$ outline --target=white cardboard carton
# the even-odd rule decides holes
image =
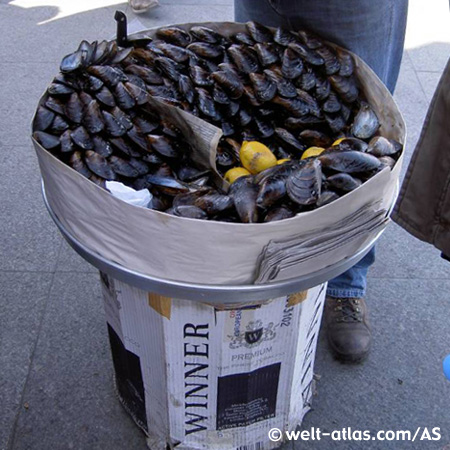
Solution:
[[[105,309],[115,369],[117,389],[122,402],[135,421],[147,434],[149,447],[153,450],[165,450],[167,445],[178,449],[261,450],[276,448],[282,442],[270,442],[267,431],[275,427],[281,430],[294,430],[300,423],[311,404],[314,360],[326,288],[326,283],[304,292],[237,309],[219,310],[210,305],[192,301],[166,298],[140,290],[102,274]]]

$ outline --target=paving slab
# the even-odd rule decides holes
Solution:
[[[0,272],[1,295],[0,300],[0,390],[1,394],[0,423],[0,449],[6,449],[18,412],[23,408],[22,394],[26,381],[35,345],[37,339],[51,284],[52,274],[32,273],[22,273]]]
[[[0,114],[2,118],[2,126],[0,129],[0,146],[25,146],[29,147],[26,151],[30,153],[34,153],[30,139],[32,119],[38,103],[39,99],[58,71],[58,64],[54,63],[0,63],[0,84],[2,88],[0,92]],[[21,151],[21,152],[25,158],[25,151]]]
[[[79,449],[146,449],[144,434],[134,424],[117,399],[113,385],[113,372],[100,291],[99,277],[95,274],[57,273],[49,300],[47,313],[44,319],[32,366],[23,400],[28,403],[29,408],[21,412],[17,425],[12,449],[54,450]]]
[[[166,3],[143,14],[136,15],[128,11],[129,22],[135,20],[142,23],[143,28],[151,28],[169,24],[196,22],[217,21],[224,21],[233,20],[234,16],[234,8],[230,5],[213,3],[209,4],[207,9],[200,4],[188,4],[183,2],[179,4]]]
[[[431,102],[440,79],[442,74],[443,73],[439,71],[437,72],[417,71],[417,75],[423,90],[424,90],[427,100]]]
[[[31,63],[53,63],[58,64],[63,56],[76,50],[79,43],[84,39],[91,41],[98,39],[104,39],[114,36],[116,29],[116,24],[113,18],[116,10],[125,10],[128,4],[111,1],[112,6],[97,8],[86,5],[85,11],[60,17],[56,19],[61,12],[70,7],[70,2],[61,2],[60,7],[56,6],[40,6],[39,2],[34,3],[20,2],[14,2],[4,5],[0,4],[0,28],[8,39],[3,40],[3,44],[0,49],[0,60],[4,63],[14,63],[18,62]]]
[[[313,411],[308,414],[301,429],[309,429],[314,426],[328,432],[345,427],[376,432],[380,430],[410,430],[414,433],[417,427],[441,427],[442,437],[441,441],[429,442],[372,441],[360,443],[321,441],[296,443],[295,448],[304,449],[326,448],[341,449],[442,449],[450,443],[450,417],[447,413],[450,384],[445,378],[442,371],[442,359],[450,352],[447,322],[440,319],[448,316],[448,293],[450,282],[446,280],[371,280],[367,299],[371,314],[373,333],[373,349],[367,361],[360,366],[344,365],[334,360],[328,350],[323,332],[320,340],[315,370],[321,377],[317,387],[318,394],[313,401]]]
[[[18,147],[0,146],[0,165],[2,169],[2,175],[0,179],[0,192],[2,192],[2,218],[0,222],[0,270],[31,271],[50,272],[54,271],[62,239],[44,207],[41,194],[40,176],[36,158],[30,146]]]
[[[56,265],[56,272],[70,272],[93,273],[98,273],[98,270],[83,259],[72,249],[65,239],[63,240],[57,260]]]
[[[422,88],[411,60],[409,51],[405,51],[403,57],[397,85],[396,89],[394,93],[394,98],[397,103],[406,123],[407,131],[407,139],[405,147],[405,151],[402,175],[403,176],[419,137],[426,114],[428,109],[429,103]]]
[[[450,279],[450,264],[446,261],[440,258],[440,252],[432,246],[416,239],[400,227],[394,223],[391,223],[378,242],[376,248],[376,261],[373,266],[369,271],[368,278],[384,278],[388,279],[405,278],[412,279],[416,278],[429,280],[434,279]]]

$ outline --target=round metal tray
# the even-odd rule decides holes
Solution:
[[[376,235],[372,241],[354,255],[339,262],[307,275],[292,279],[257,285],[217,285],[197,284],[153,277],[128,269],[116,263],[106,259],[99,254],[91,250],[78,240],[65,228],[51,208],[46,197],[44,184],[42,182],[42,190],[44,202],[53,220],[66,240],[79,255],[98,269],[114,278],[148,292],[154,292],[167,297],[184,299],[215,304],[237,304],[270,299],[280,297],[311,288],[334,278],[347,270],[363,258],[381,235],[382,231]]]

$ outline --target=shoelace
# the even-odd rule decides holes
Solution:
[[[340,298],[336,300],[337,305],[335,306],[334,310],[341,313],[341,316],[336,318],[336,322],[362,322],[362,316],[361,309],[359,306],[359,299],[344,298]]]

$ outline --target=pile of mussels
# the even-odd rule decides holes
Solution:
[[[47,150],[98,185],[104,186],[104,180],[117,180],[136,189],[149,189],[153,195],[152,208],[182,217],[246,223],[276,221],[327,204],[355,188],[386,166],[393,166],[402,149],[400,143],[375,135],[380,125],[376,115],[359,90],[352,56],[343,50],[331,48],[316,36],[304,31],[294,32],[279,28],[273,31],[255,22],[248,22],[245,31],[232,36],[225,36],[207,27],[193,26],[188,32],[178,27],[159,28],[154,39],[147,38],[130,41],[127,48],[118,47],[115,41],[82,42],[77,51],[63,58],[59,73],[54,79],[37,111],[33,125],[33,137]],[[257,141],[266,145],[282,163],[257,174],[238,178],[226,193],[214,185],[209,172],[196,166],[191,158],[192,150],[177,127],[153,111],[148,104],[149,95],[178,107],[221,128],[224,133],[217,150],[216,167],[221,174],[239,164],[239,151],[243,141]],[[318,156],[301,159],[305,150],[313,145],[326,149]]]

